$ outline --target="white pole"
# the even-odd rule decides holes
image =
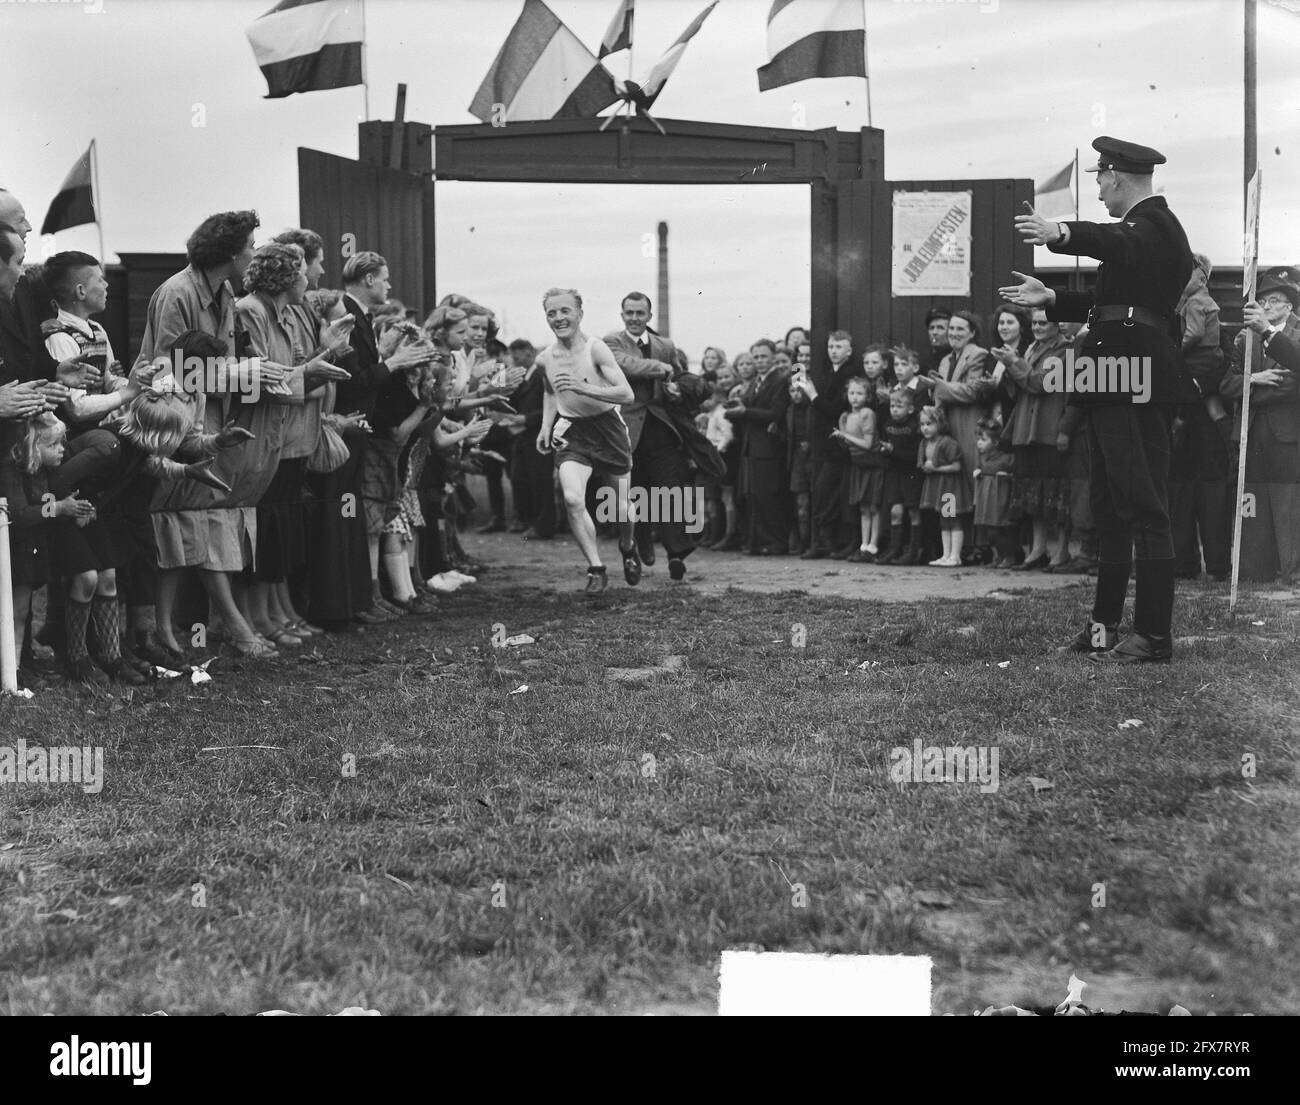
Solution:
[[[1240,412],[1240,445],[1237,476],[1232,550],[1229,621],[1235,620],[1238,591],[1241,540],[1243,523],[1243,505],[1248,443],[1250,390],[1254,347],[1257,339],[1254,331],[1247,327],[1243,365],[1243,379]],[[1243,276],[1243,294],[1247,302],[1254,300],[1256,292],[1256,269],[1258,253],[1259,213],[1261,194],[1261,171],[1257,168],[1248,187],[1247,206],[1246,260]]]
[[[14,629],[13,598],[9,535],[10,524],[8,504],[6,498],[0,498],[0,693],[16,694],[18,690],[17,681],[17,664]]]

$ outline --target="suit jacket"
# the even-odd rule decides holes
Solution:
[[[741,456],[753,459],[785,459],[786,451],[783,429],[787,410],[790,404],[789,393],[789,377],[783,372],[771,370],[761,382],[756,379],[748,385],[741,397],[746,409],[737,421],[744,427]]]
[[[544,396],[544,370],[535,363],[530,375],[525,378],[511,395],[510,401],[515,410],[525,418],[524,433],[534,439],[540,431],[543,414]]]
[[[828,362],[824,365],[814,364],[808,374],[819,394],[811,401],[814,412],[811,429],[811,455],[814,459],[847,465],[849,461],[847,449],[835,439],[830,438],[831,431],[837,428],[840,415],[848,409],[846,387],[848,379],[861,374],[860,362],[855,367],[852,357],[836,370]]]
[[[665,364],[673,373],[665,379],[676,380],[685,375],[678,369],[676,348],[671,340],[647,330],[645,335],[650,344],[651,357],[643,357],[639,347],[631,341],[625,331],[621,330],[606,335],[603,340],[610,349],[633,390],[633,400],[622,406],[621,411],[628,428],[632,449],[636,450],[647,415],[656,417],[680,433],[665,409],[668,400],[662,389],[663,380],[656,375]]]
[[[1102,262],[1098,270],[1095,293],[1057,292],[1055,304],[1047,309],[1048,318],[1057,321],[1084,321],[1091,305],[1140,306],[1169,320],[1166,329],[1114,320],[1092,326],[1076,353],[1097,357],[1151,357],[1151,403],[1179,403],[1195,401],[1200,398],[1180,355],[1177,308],[1194,266],[1185,232],[1162,195],[1142,199],[1117,223],[1066,222],[1070,232],[1069,243],[1053,243],[1048,247],[1053,253],[1093,257]],[[1073,395],[1069,402],[1082,406],[1131,401],[1131,395]]]
[[[54,378],[56,364],[46,351],[41,330],[42,317],[53,317],[53,312],[47,309],[42,313],[32,281],[25,273],[17,282],[11,302],[0,299],[0,384],[16,381]]]
[[[352,373],[349,379],[338,383],[335,410],[341,414],[360,412],[368,417],[373,414],[379,389],[389,376],[389,369],[380,358],[372,320],[361,306],[349,295],[345,295],[342,301],[345,308],[356,320],[350,336],[351,351],[343,357],[334,357],[332,361]]]
[[[1252,386],[1250,397],[1250,427],[1253,435],[1258,420],[1265,419],[1278,441],[1300,442],[1300,366],[1287,354],[1293,351],[1277,338],[1272,341],[1267,354],[1262,353],[1262,336],[1244,329],[1236,337],[1230,366],[1220,386],[1221,394],[1239,402],[1243,391],[1245,339],[1248,333],[1254,344],[1252,355],[1252,373],[1267,369],[1288,371],[1288,377],[1278,386]],[[1293,312],[1288,316],[1279,337],[1300,345],[1300,318]],[[1241,418],[1239,413],[1234,420],[1234,440],[1240,441]]]

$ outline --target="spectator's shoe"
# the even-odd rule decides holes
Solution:
[[[77,660],[68,662],[67,675],[70,681],[77,682],[90,687],[107,687],[110,681],[109,676],[92,661],[88,655]]]
[[[135,650],[137,656],[155,666],[174,671],[183,671],[188,663],[183,653],[172,649],[161,642],[152,631],[147,631],[142,638],[138,640]]]
[[[512,534],[521,534],[526,532],[530,528],[527,524],[519,520],[515,520],[508,528],[508,532]]]
[[[589,596],[599,594],[606,590],[608,582],[606,569],[603,565],[599,567],[588,567],[587,580],[584,593]]]
[[[1014,559],[1010,557],[1001,557],[992,565],[995,569],[1002,570],[1008,570],[1014,567],[1015,563]]]
[[[641,577],[641,563],[635,548],[624,549],[620,546],[625,581],[631,586],[639,584]]]
[[[683,579],[686,573],[686,567],[683,559],[679,558],[670,558],[668,562],[668,567],[670,579],[674,581],[679,581]]]
[[[826,558],[830,556],[829,550],[819,547],[813,547],[801,554],[800,559],[807,560],[813,560]]]
[[[396,601],[387,599],[380,597],[375,597],[372,601],[375,610],[381,613],[399,617],[405,612]]]
[[[1089,622],[1087,628],[1079,632],[1070,644],[1061,650],[1081,654],[1099,654],[1106,653],[1115,648],[1119,642],[1117,627],[1103,626],[1096,622]],[[1099,628],[1101,633],[1096,633]]]
[[[1019,571],[1031,571],[1043,569],[1048,565],[1048,558],[1046,554],[1041,554],[1031,559],[1027,559],[1023,563],[1015,565],[1012,570]]]
[[[846,562],[859,563],[874,563],[876,557],[865,549],[859,548],[846,558]]]
[[[132,648],[127,642],[127,637],[124,637],[120,645],[120,650],[122,661],[144,676],[152,678],[154,674],[154,666],[146,660],[136,654]]]
[[[1172,639],[1168,637],[1159,638],[1132,633],[1109,651],[1089,654],[1089,659],[1097,663],[1108,664],[1169,663],[1172,659]]]
[[[356,623],[365,626],[378,626],[387,624],[395,619],[391,616],[372,609],[359,611],[354,614],[353,619]]]
[[[100,662],[100,666],[107,675],[115,682],[129,686],[140,686],[145,684],[149,681],[144,675],[119,658],[116,662]]]
[[[528,527],[522,533],[522,538],[526,541],[548,541],[553,539],[554,534],[542,534],[532,527]]]
[[[458,580],[463,584],[472,584],[477,582],[477,577],[472,575],[467,574],[456,569],[452,569],[443,574],[454,580]]]
[[[909,543],[898,559],[891,562],[901,566],[913,566],[921,564],[925,560],[919,535]]]
[[[480,534],[488,534],[506,531],[507,528],[504,519],[498,517],[492,519],[485,525],[478,528],[476,532]]]
[[[408,615],[420,617],[429,616],[437,612],[439,608],[435,601],[418,595],[404,601],[395,600],[395,604]]]
[[[637,552],[642,563],[647,566],[652,566],[656,559],[653,534],[642,535],[638,534],[635,539]]]
[[[838,560],[847,560],[852,553],[857,550],[857,545],[853,542],[839,549],[834,550],[830,554],[830,558]]]

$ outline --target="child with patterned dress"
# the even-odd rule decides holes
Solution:
[[[972,509],[967,484],[962,475],[960,446],[947,432],[947,420],[942,407],[935,405],[923,408],[920,419],[923,440],[918,452],[917,466],[924,472],[920,508],[938,512],[944,555],[930,562],[931,566],[960,567],[964,537],[959,515]]]
[[[7,498],[9,511],[14,633],[16,655],[22,664],[26,629],[33,593],[48,582],[50,573],[49,546],[51,522],[57,518],[90,518],[94,512],[93,504],[72,493],[59,500],[49,493],[48,473],[60,465],[65,454],[66,426],[51,413],[43,413],[25,421],[15,444],[0,461],[0,497]],[[20,682],[30,685],[34,680],[34,673],[20,666]]]
[[[847,502],[859,512],[861,529],[861,543],[859,549],[847,557],[848,562],[872,563],[879,551],[880,508],[884,479],[884,460],[879,450],[876,414],[869,404],[872,388],[866,377],[854,377],[846,382],[846,397],[851,409],[841,414],[838,428],[830,435],[847,445],[852,466],[847,483]]]
[[[975,507],[974,522],[976,544],[994,547],[998,559],[991,565],[996,568],[1014,567],[1019,528],[1011,523],[1012,480],[1014,461],[1012,453],[1002,448],[1000,437],[1002,428],[1000,423],[993,419],[985,419],[978,423],[977,448],[980,466],[973,471]]]

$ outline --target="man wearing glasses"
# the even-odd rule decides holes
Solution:
[[[1091,623],[1068,647],[1106,665],[1168,661],[1172,658],[1172,616],[1175,586],[1175,560],[1168,503],[1168,481],[1172,421],[1177,405],[1199,398],[1179,352],[1176,308],[1193,269],[1193,256],[1181,224],[1152,186],[1153,169],[1167,159],[1154,149],[1104,136],[1093,141],[1099,198],[1117,223],[1052,222],[1032,212],[1015,217],[1016,228],[1031,245],[1045,245],[1054,253],[1094,257],[1100,261],[1095,294],[1055,292],[1030,275],[1012,273],[1022,283],[999,289],[1004,298],[1028,307],[1044,306],[1054,321],[1088,321],[1089,329],[1078,354],[1125,365],[1124,377],[1149,380],[1148,402],[1123,391],[1071,395],[1071,404],[1085,407],[1090,451],[1091,499],[1097,528],[1100,560]],[[1137,577],[1132,633],[1121,642],[1117,637],[1131,572]]]
[[[1245,491],[1253,500],[1253,510],[1243,515],[1239,577],[1249,581],[1295,583],[1300,576],[1300,389],[1296,348],[1300,341],[1300,269],[1270,269],[1261,279],[1257,292],[1258,302],[1245,304],[1242,315],[1247,327],[1237,335],[1228,372],[1221,387],[1222,395],[1241,402],[1246,338],[1253,342]],[[1239,414],[1232,422],[1239,441],[1241,421]]]

